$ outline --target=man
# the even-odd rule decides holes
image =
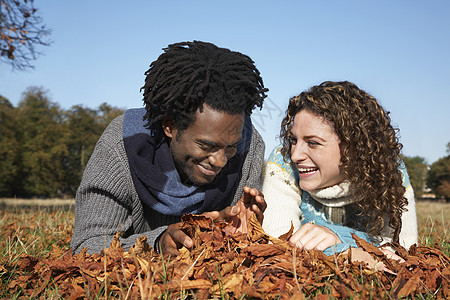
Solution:
[[[138,236],[146,235],[150,245],[169,254],[176,255],[182,246],[191,247],[194,242],[179,228],[181,216],[187,213],[203,214],[217,221],[225,220],[234,223],[237,231],[245,231],[245,222],[253,211],[261,222],[266,204],[260,191],[262,169],[264,161],[264,141],[251,123],[250,114],[255,106],[261,108],[267,90],[253,62],[248,56],[204,42],[194,41],[169,45],[147,71],[145,84],[142,88],[145,108],[128,110],[121,116],[112,121],[99,140],[87,165],[76,196],[75,225],[71,246],[76,253],[86,246],[89,253],[99,252],[108,246],[117,230],[122,233],[121,242],[126,251],[132,246]]]

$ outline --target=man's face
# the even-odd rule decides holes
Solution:
[[[163,129],[166,135],[171,138],[170,145],[171,154],[181,179],[183,183],[187,184],[204,185],[212,182],[219,172],[236,153],[237,147],[242,138],[242,132],[245,120],[245,113],[237,114],[230,114],[212,109],[206,105],[202,105],[196,113],[196,121],[185,130],[179,131],[173,123],[167,120],[163,122]]]

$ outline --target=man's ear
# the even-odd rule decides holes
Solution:
[[[174,138],[175,137],[177,133],[177,129],[173,119],[169,118],[170,117],[165,117],[162,121],[162,128],[166,136],[170,138]]]

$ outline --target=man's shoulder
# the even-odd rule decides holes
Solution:
[[[263,138],[262,137],[258,130],[254,125],[252,122],[251,118],[250,116],[246,123],[244,127],[244,131],[248,131],[250,133],[251,137],[252,143],[257,142],[255,143],[260,143],[264,144]]]
[[[125,138],[134,135],[138,133],[148,133],[148,128],[146,128],[144,118],[146,112],[145,108],[133,108],[125,111],[123,118],[123,137]]]
[[[124,117],[124,115],[123,114],[118,116],[110,122],[104,131],[99,141],[103,143],[111,143],[115,144],[118,140],[122,140],[122,129]]]

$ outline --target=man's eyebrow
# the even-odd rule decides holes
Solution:
[[[200,139],[196,142],[203,144],[216,147],[224,147],[224,144],[220,143],[218,143],[208,140]],[[230,145],[226,145],[229,146],[237,146],[240,142],[241,144],[242,139],[242,138],[238,141]]]
[[[208,140],[198,139],[197,142],[198,143],[204,144],[212,146],[220,146],[223,144],[216,143]]]

